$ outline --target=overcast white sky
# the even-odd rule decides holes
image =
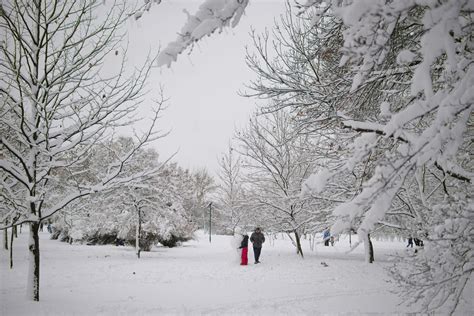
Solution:
[[[205,167],[214,174],[218,168],[217,157],[225,151],[236,127],[244,126],[249,116],[255,109],[255,100],[244,98],[237,95],[237,91],[242,89],[254,75],[245,65],[245,45],[252,46],[249,34],[251,27],[261,32],[267,27],[271,27],[275,18],[284,12],[285,0],[252,0],[240,22],[235,29],[227,28],[221,34],[217,34],[205,39],[196,46],[190,55],[180,55],[177,62],[169,68],[155,69],[150,79],[150,88],[157,89],[162,83],[166,96],[170,98],[167,109],[160,121],[159,128],[163,130],[171,129],[171,134],[153,145],[163,158],[179,150],[174,160],[184,167],[192,169]],[[128,55],[130,62],[142,61],[148,49],[157,49],[159,45],[163,47],[169,42],[175,40],[176,34],[184,24],[187,16],[181,11],[185,8],[193,14],[202,1],[165,0],[159,5],[155,5],[150,13],[146,14],[139,20],[129,23],[130,46]]]

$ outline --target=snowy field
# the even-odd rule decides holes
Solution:
[[[205,235],[198,234],[199,240],[189,242],[178,248],[155,247],[152,251],[142,253],[141,259],[137,259],[131,247],[72,245],[48,239],[49,233],[41,233],[41,286],[39,303],[26,301],[25,294],[27,267],[26,241],[28,234],[24,231],[15,242],[14,269],[9,271],[7,251],[2,250],[1,261],[1,289],[0,293],[1,315],[127,315],[131,314],[146,315],[252,315],[351,314],[356,315],[373,313],[380,314],[405,314],[411,310],[400,305],[398,297],[391,292],[394,285],[387,282],[388,277],[384,269],[387,255],[397,250],[406,251],[404,242],[388,242],[374,241],[376,263],[371,265],[363,263],[362,247],[348,255],[344,254],[349,247],[347,240],[338,242],[334,247],[317,246],[315,251],[309,251],[309,244],[305,241],[306,256],[304,260],[296,256],[294,248],[288,240],[278,239],[264,244],[260,264],[239,265],[231,248],[231,236],[213,236],[211,245]],[[253,258],[253,252],[249,249],[249,259]],[[321,262],[327,263],[328,267],[323,266]]]

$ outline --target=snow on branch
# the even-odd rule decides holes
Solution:
[[[468,47],[470,23],[468,19],[473,10],[468,1],[427,1],[425,6],[419,6],[415,0],[401,2],[371,1],[329,2],[335,12],[345,24],[343,54],[340,64],[351,68],[354,74],[350,91],[355,94],[359,93],[359,87],[371,82],[382,71],[399,67],[395,63],[418,61],[406,68],[404,76],[409,79],[405,95],[406,101],[392,100],[399,103],[397,112],[390,114],[388,103],[381,98],[381,114],[388,117],[388,121],[371,122],[343,121],[343,127],[368,134],[358,138],[352,147],[353,155],[347,162],[345,169],[350,169],[364,160],[371,151],[379,148],[384,138],[391,138],[401,141],[395,145],[396,150],[377,159],[374,175],[365,182],[363,190],[352,200],[337,207],[334,213],[342,219],[336,226],[342,229],[348,225],[344,218],[354,219],[363,216],[361,227],[369,231],[377,221],[381,219],[388,209],[388,205],[381,206],[377,203],[385,198],[392,200],[395,195],[393,191],[386,197],[387,192],[397,189],[413,171],[432,164],[458,180],[472,183],[472,172],[463,169],[458,162],[458,153],[465,150],[469,119],[472,115],[474,95],[474,68]],[[411,19],[411,25],[423,26],[417,38],[411,33],[405,33],[405,19]],[[306,6],[326,7],[328,2],[318,1],[308,1]],[[316,184],[322,184],[327,181],[319,176],[311,181]],[[388,56],[395,57],[395,61],[387,60]],[[321,185],[317,185],[318,191],[322,190]],[[408,36],[412,37],[413,42],[408,41]],[[379,135],[380,139],[370,135]]]
[[[170,43],[159,55],[157,61],[158,68],[165,65],[170,67],[172,62],[176,61],[179,54],[183,53],[188,48],[192,48],[195,42],[200,40],[207,35],[209,36],[217,30],[221,32],[224,27],[230,26],[234,27],[238,24],[249,0],[205,0],[200,6],[197,12],[193,15],[189,14],[188,11],[184,10],[188,17],[187,21],[181,30],[176,40]]]
[[[380,124],[372,122],[364,122],[351,120],[347,120],[342,122],[344,128],[347,128],[358,132],[369,133],[376,133],[374,134],[390,137],[405,143],[408,143],[410,138],[408,134],[400,135],[397,136],[389,135],[384,131],[385,125]],[[465,181],[471,183],[474,176],[472,172],[469,172],[463,169],[459,166],[451,162],[443,162],[443,167],[437,160],[434,164],[436,168],[459,180]]]

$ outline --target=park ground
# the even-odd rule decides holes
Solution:
[[[403,240],[374,240],[376,262],[372,264],[365,263],[362,246],[350,253],[348,240],[343,238],[332,247],[317,244],[314,251],[310,251],[308,241],[304,240],[305,259],[298,257],[290,241],[281,235],[274,239],[268,236],[262,252],[261,264],[254,264],[251,259],[248,266],[240,266],[229,236],[212,236],[212,242],[201,232],[196,233],[196,239],[176,248],[154,247],[151,252],[142,252],[141,259],[137,258],[132,247],[107,245],[103,246],[72,245],[49,239],[49,234],[45,232],[40,233],[41,261],[40,302],[26,301],[27,247],[28,232],[24,232],[15,240],[14,255],[14,269],[8,269],[8,252],[1,249],[0,315],[7,315],[327,315],[405,314],[416,309],[402,305],[385,269],[390,264],[389,255],[399,251],[408,251]],[[253,252],[249,248],[249,259],[253,258]]]

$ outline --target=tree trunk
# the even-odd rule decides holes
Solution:
[[[312,234],[309,236],[310,250],[313,251],[314,251],[315,245],[316,234],[312,233],[314,234]]]
[[[28,273],[27,294],[27,298],[35,301],[39,301],[39,297],[40,263],[39,235],[39,222],[30,223],[29,251],[29,269]]]
[[[303,252],[301,244],[300,237],[297,231],[297,230],[294,231],[296,243],[297,249],[297,254],[301,255],[302,258],[304,258]]]
[[[374,261],[374,252],[373,245],[370,239],[370,234],[366,233],[363,233],[363,239],[365,251],[365,261],[369,263],[373,263]]]
[[[17,238],[18,238],[18,228],[16,224],[13,228],[14,233],[14,237]]]
[[[14,268],[13,267],[13,245],[14,235],[16,231],[16,226],[13,226],[11,230],[10,247],[10,269]]]
[[[374,261],[374,251],[372,242],[370,238],[370,234],[368,235],[369,243],[369,263],[373,263]]]
[[[10,249],[8,247],[8,232],[6,227],[3,231],[4,231],[4,249],[6,250]]]
[[[140,248],[141,222],[141,213],[139,208],[137,209],[138,213],[138,217],[136,231],[136,253],[138,258],[140,258]]]

